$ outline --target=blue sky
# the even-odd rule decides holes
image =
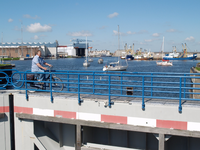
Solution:
[[[95,49],[100,50],[106,49],[114,52],[118,47],[117,26],[120,25],[120,48],[122,49],[125,42],[129,45],[135,44],[135,50],[139,48],[148,49],[152,51],[160,51],[163,35],[165,38],[165,51],[171,51],[173,46],[177,47],[178,51],[182,50],[181,43],[187,43],[189,51],[200,50],[200,8],[199,10],[200,0],[122,0],[103,0],[99,1],[95,0],[36,0],[32,1],[18,0],[1,0],[0,3],[0,26],[1,38],[3,33],[3,42],[21,42],[21,22],[23,22],[23,42],[53,42],[57,39],[60,45],[67,45],[71,44],[70,39],[77,38],[85,39],[88,35],[88,39],[92,40],[91,46]]]

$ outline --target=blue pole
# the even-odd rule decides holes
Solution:
[[[108,79],[109,85],[109,91],[108,89],[109,93],[109,104],[108,104],[110,108],[111,106],[111,96],[110,95],[111,91],[110,87],[112,86],[110,86],[111,80],[110,82],[111,78],[109,74],[109,81]]]
[[[184,88],[186,87],[186,78],[184,78]],[[184,89],[184,98],[185,98],[186,94],[185,92],[187,91]],[[186,76],[186,74],[183,75]]]
[[[28,98],[27,85],[27,76],[26,71],[24,75],[25,75],[25,85],[26,95],[26,99],[28,102]]]
[[[66,73],[68,73],[67,76],[67,83],[68,81],[67,86],[67,91],[69,91],[69,72]]]
[[[78,74],[78,104],[80,105],[81,104],[80,91],[80,74]]]
[[[95,82],[95,73],[93,71],[93,95],[95,92],[95,84],[94,86]]]
[[[144,95],[144,76],[142,76],[142,110],[145,110]]]
[[[121,71],[121,85],[124,85],[123,84],[123,79],[122,75],[123,75]],[[121,95],[123,95],[123,87],[121,86]]]
[[[181,102],[182,92],[181,94],[182,90],[181,88],[182,84],[182,78],[180,76],[180,84],[179,97],[179,113],[183,112],[182,111],[182,106]]]
[[[50,89],[51,101],[53,104],[53,100],[52,89],[52,74],[50,72]]]
[[[153,77],[151,77],[151,86],[154,86],[153,85]],[[153,96],[153,88],[151,87],[151,96]],[[152,72],[151,75],[152,76],[153,76]]]

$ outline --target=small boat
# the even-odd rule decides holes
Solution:
[[[109,66],[105,65],[103,68],[103,71],[125,71],[127,69],[128,65],[127,66],[123,66],[119,64],[119,60],[118,62],[113,62],[108,65]]]
[[[162,61],[158,62],[156,62],[157,65],[164,66],[173,66],[173,63],[171,62],[168,61],[170,60],[166,60],[162,59]],[[164,36],[163,38],[162,49],[162,54],[164,51]]]
[[[126,59],[126,52],[122,52],[122,56],[119,58],[123,59]]]
[[[87,61],[89,62],[93,62],[93,59],[91,58]]]
[[[85,60],[83,64],[84,67],[89,67],[90,65],[89,61],[88,63],[87,60]]]
[[[99,60],[98,58],[98,63],[101,64],[103,63],[103,59],[101,57]]]
[[[105,65],[103,68],[103,71],[125,71],[127,68],[128,66],[127,59],[126,62],[127,65],[125,66],[121,65],[120,59],[118,56],[118,61],[117,62],[113,62],[108,65],[109,66]],[[118,42],[119,44],[119,25],[118,27]],[[120,49],[119,45],[118,45],[118,49]]]
[[[162,61],[160,62],[156,62],[157,65],[164,66],[173,66],[173,63],[168,61]]]

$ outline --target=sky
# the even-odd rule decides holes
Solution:
[[[141,48],[156,52],[161,51],[161,48],[163,37],[165,38],[164,51],[168,52],[172,52],[172,46],[176,46],[179,53],[182,49],[182,43],[187,43],[188,51],[200,51],[200,0],[33,0],[0,0],[0,23],[1,41],[6,42],[21,42],[23,37],[23,42],[54,42],[56,39],[60,45],[68,45],[73,44],[69,41],[75,38],[84,39],[86,38],[93,41],[89,43],[93,48],[93,50],[109,50],[113,52],[118,49],[118,26],[119,24],[120,36],[120,49],[124,49],[124,45],[126,42],[128,46],[134,44],[134,50]],[[21,34],[21,27],[23,30],[23,34]]]

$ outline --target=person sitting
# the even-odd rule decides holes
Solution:
[[[52,67],[52,65],[47,63],[47,62],[44,61],[41,57],[41,52],[39,49],[36,54],[32,60],[32,64],[31,71],[34,72],[42,73],[48,69],[42,65],[48,65],[46,66]],[[37,74],[39,75],[38,80],[39,81],[44,81],[45,75],[46,74]],[[43,83],[38,83],[41,84],[45,84]]]

